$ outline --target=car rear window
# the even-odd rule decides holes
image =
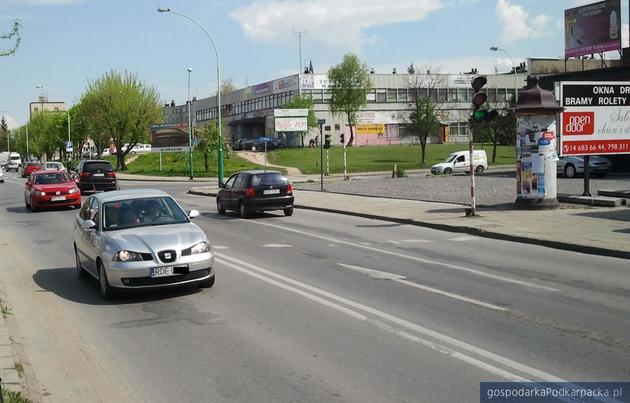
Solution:
[[[112,171],[113,169],[110,163],[106,161],[100,161],[96,162],[88,162],[84,163],[83,170],[89,172],[95,172]]]
[[[288,182],[286,178],[280,173],[266,173],[264,174],[256,174],[252,176],[251,186],[268,185],[286,185]]]
[[[27,163],[26,166],[33,166],[37,167],[42,165],[39,163]]]

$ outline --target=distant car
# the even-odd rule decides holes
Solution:
[[[232,148],[234,150],[251,150],[253,145],[254,145],[254,140],[252,139],[240,138],[233,143]]]
[[[284,148],[285,146],[283,142],[277,138],[261,137],[259,137],[259,138],[255,140],[257,148],[258,146],[260,151],[265,149],[265,142],[266,144],[266,148],[267,150],[271,150],[280,148]]]
[[[60,162],[56,162],[52,161],[54,162],[44,162],[41,169],[46,170],[60,170],[64,171],[65,169],[64,165]]]
[[[185,212],[171,196],[160,190],[136,189],[97,194],[89,197],[84,203],[75,221],[73,235],[77,276],[84,277],[87,273],[97,279],[99,292],[105,298],[111,298],[116,289],[139,289],[194,284],[204,287],[212,287],[215,281],[214,252],[203,230],[189,220],[200,214],[195,210]]]
[[[77,208],[81,208],[81,193],[74,180],[64,171],[40,170],[31,174],[25,185],[24,196],[25,206],[33,211],[46,208],[65,207],[71,206]]]
[[[28,177],[34,172],[43,168],[40,162],[28,162],[23,166],[21,176],[24,178]]]
[[[0,169],[0,183],[4,183],[4,170],[1,166]]]
[[[563,175],[568,178],[572,178],[579,174],[584,174],[584,158],[581,156],[566,156],[564,157],[559,157],[557,164],[557,175]],[[612,170],[613,164],[609,159],[600,156],[592,155],[589,159],[589,172],[595,176],[604,177]]]
[[[103,157],[110,156],[110,149],[108,148],[104,148],[106,149],[103,149],[101,156]]]
[[[82,192],[111,191],[118,189],[118,184],[116,174],[110,162],[106,160],[81,160],[78,165],[76,171],[78,178],[78,182],[77,183]]]
[[[20,167],[22,166],[22,162],[20,154],[15,152],[11,152],[10,155],[6,168],[7,172],[11,170],[18,172]]]
[[[220,188],[216,198],[217,210],[220,215],[225,214],[226,210],[237,210],[242,218],[246,218],[253,212],[282,210],[286,216],[291,216],[293,212],[294,197],[291,184],[281,172],[275,171],[252,170],[235,173]]]

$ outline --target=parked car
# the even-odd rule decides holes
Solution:
[[[564,157],[559,157],[557,164],[557,174],[566,176],[568,178],[572,178],[579,174],[584,174],[584,158],[580,156],[566,156]],[[611,161],[604,157],[592,155],[589,159],[589,163],[590,173],[596,176],[603,177],[612,170],[613,165]]]
[[[214,262],[214,252],[204,232],[189,220],[199,215],[198,211],[190,210],[187,214],[171,196],[160,190],[133,189],[92,195],[84,203],[75,221],[73,236],[77,276],[82,277],[88,274],[97,279],[99,292],[105,298],[110,298],[117,289],[139,289],[181,285],[195,283],[202,287],[212,287],[215,281]]]
[[[251,150],[254,143],[253,139],[240,138],[233,143],[232,148],[234,150]]]
[[[52,161],[50,162],[44,162],[41,169],[46,170],[58,170],[65,171],[66,168],[64,167],[63,163],[59,162]]]
[[[4,183],[4,170],[1,166],[0,169],[0,183]]]
[[[29,177],[32,173],[43,168],[40,162],[28,162],[23,166],[22,170],[21,175],[24,179],[25,178]]]
[[[25,184],[24,197],[25,206],[34,212],[40,209],[71,206],[77,208],[81,208],[81,193],[74,180],[64,171],[39,170],[32,173]]]
[[[458,151],[449,155],[444,162],[436,164],[431,167],[431,173],[435,175],[440,174],[451,174],[457,172],[470,172],[470,151]],[[473,168],[477,174],[481,174],[488,168],[487,157],[485,150],[473,150]]]
[[[102,150],[102,152],[101,156],[103,157],[110,156],[110,149],[108,148],[106,148]]]
[[[287,179],[281,172],[265,170],[253,170],[234,173],[220,188],[216,198],[217,210],[219,214],[225,214],[226,210],[237,210],[242,218],[246,218],[253,212],[282,210],[286,216],[292,216],[293,210],[294,198],[291,185]]]
[[[95,191],[112,191],[118,189],[118,184],[116,174],[110,162],[106,160],[81,160],[78,165],[76,171],[78,178],[78,182],[77,183],[82,192]]]

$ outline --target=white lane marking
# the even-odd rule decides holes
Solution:
[[[338,263],[342,267],[368,275],[371,278],[376,279],[389,280],[426,291],[437,294],[460,301],[498,311],[507,311],[507,309],[499,306],[478,300],[430,287],[421,284],[406,280],[405,276],[387,272],[350,265]]]
[[[335,294],[293,279],[244,261],[219,253],[217,257],[219,262],[242,272],[296,293],[318,302],[325,301],[324,305],[332,307],[337,310],[364,320],[361,314],[338,305],[330,301],[321,299],[306,292],[268,278],[267,276],[277,279],[332,300],[390,322],[420,334],[450,345],[509,368],[548,382],[566,382],[565,380],[548,373],[528,366],[454,338],[416,324],[360,303],[348,299]],[[492,370],[493,373],[503,372],[510,381],[523,381],[522,377],[505,371],[489,363],[481,362],[477,359],[466,355],[441,344],[426,341],[427,346],[435,345],[436,350],[461,360],[463,359],[473,365],[482,364],[479,368]],[[369,320],[373,323],[381,322]]]
[[[261,246],[263,247],[272,248],[291,248],[292,246],[293,245],[285,244],[265,244]]]
[[[370,246],[371,244],[367,242],[360,242],[360,244],[366,246]]]
[[[218,245],[213,245],[213,248],[216,250],[222,250],[229,249],[229,247],[228,246]]]
[[[420,239],[402,239],[404,240],[400,240],[400,242],[409,243],[430,243],[434,242],[432,240]]]
[[[394,244],[400,244],[400,243],[399,241],[390,240],[386,241],[386,242]]]
[[[559,291],[558,289],[533,283],[495,275],[471,268],[453,264],[431,260],[426,258],[408,255],[392,251],[371,247],[367,247],[363,245],[330,237],[273,224],[256,221],[248,221],[248,223],[272,227],[296,233],[330,242],[352,246],[367,249],[371,251],[394,256],[432,265],[437,265],[456,270],[466,272],[487,278],[491,278],[495,280],[548,291]]]
[[[458,242],[464,242],[473,240],[477,239],[477,238],[469,236],[461,236],[463,237],[450,238],[449,241]]]

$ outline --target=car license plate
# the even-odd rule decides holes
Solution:
[[[266,189],[268,190],[263,190],[263,194],[265,195],[270,194],[278,194],[280,193],[280,189]]]
[[[154,267],[150,269],[150,276],[151,278],[162,277],[170,276],[174,275],[172,266],[168,266],[170,267]]]
[[[93,176],[96,177],[104,177],[104,174],[102,173],[94,173]]]
[[[66,196],[52,196],[51,199],[51,201],[61,201],[66,200]]]

